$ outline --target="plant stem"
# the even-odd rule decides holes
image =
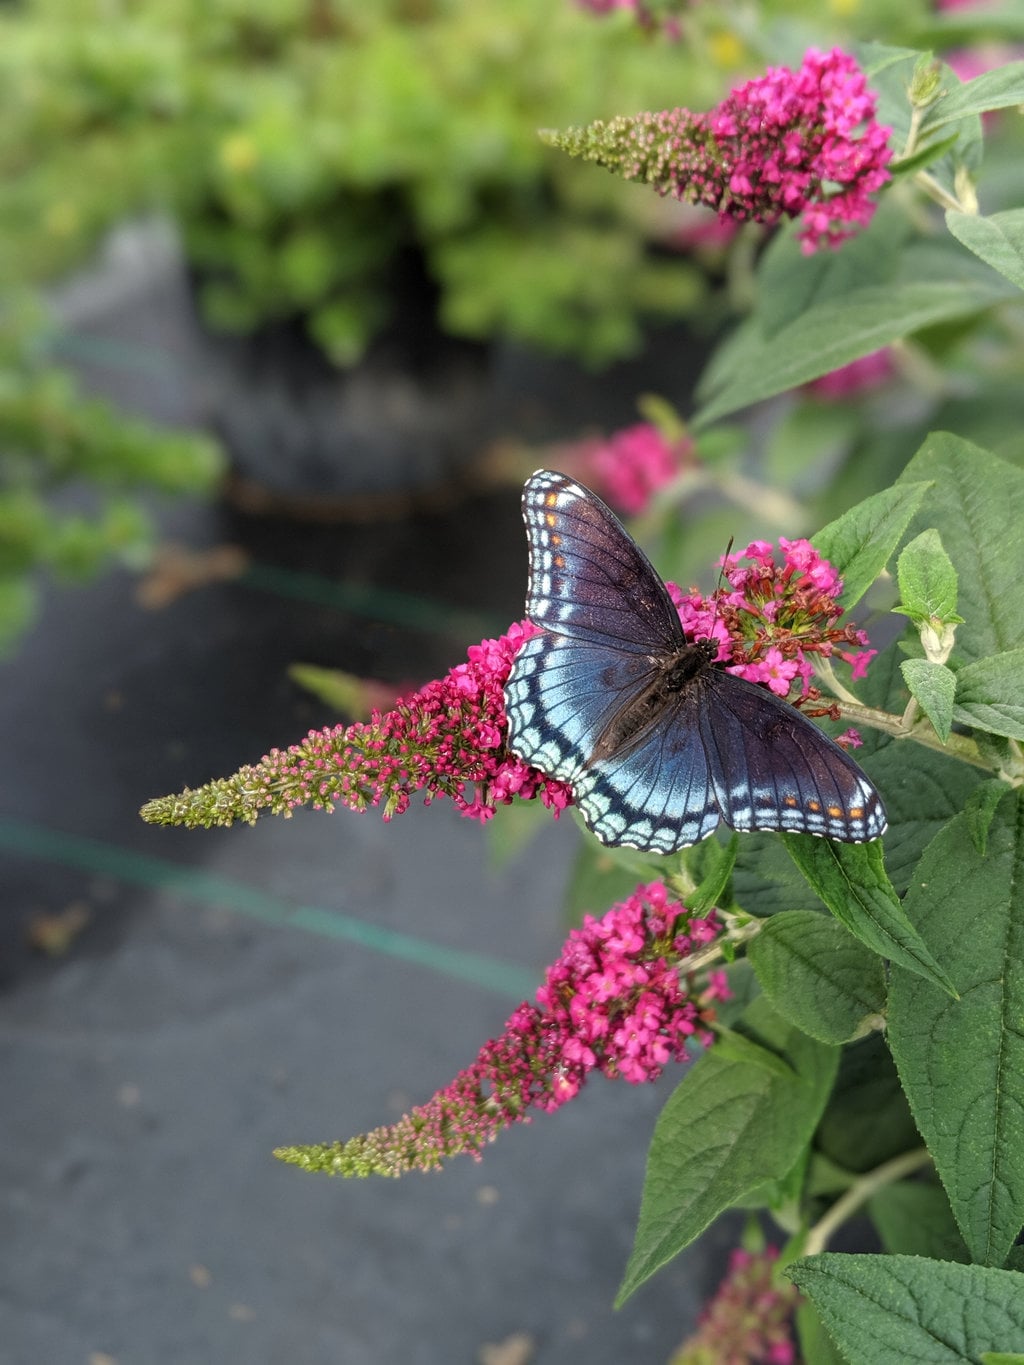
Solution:
[[[930,1164],[933,1158],[924,1147],[902,1154],[858,1178],[818,1222],[808,1232],[802,1254],[813,1255],[823,1251],[834,1234],[863,1204],[881,1189]]]
[[[844,717],[879,730],[901,740],[912,739],[924,746],[957,758],[987,772],[991,772],[991,766],[981,755],[973,739],[952,732],[944,744],[928,721],[916,721],[908,727],[903,718],[856,702],[839,701],[840,714]]]

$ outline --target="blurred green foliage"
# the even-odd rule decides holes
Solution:
[[[194,493],[211,489],[221,470],[221,458],[215,443],[201,436],[161,430],[122,413],[105,401],[82,397],[70,376],[47,361],[46,332],[34,310],[11,310],[0,316],[0,654],[7,650],[32,619],[37,601],[37,570],[47,570],[66,580],[86,578],[112,560],[140,562],[151,542],[152,524],[140,501],[141,492]]]
[[[563,0],[511,0],[494,7],[467,0],[174,0],[27,1],[0,17],[0,168],[7,186],[0,216],[0,282],[48,279],[80,259],[106,227],[126,214],[161,207],[174,215],[200,279],[206,316],[218,326],[245,331],[268,319],[302,316],[324,350],[341,364],[357,358],[390,311],[389,277],[397,251],[417,250],[439,289],[442,326],[464,336],[508,335],[598,364],[637,348],[644,318],[686,314],[703,298],[703,276],[681,256],[650,251],[650,239],[670,232],[664,206],[604,178],[598,183],[541,144],[536,129],[591,118],[612,110],[715,101],[747,53],[737,40],[683,47],[660,43],[629,25],[602,23]]]

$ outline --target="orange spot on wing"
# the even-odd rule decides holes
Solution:
[[[837,819],[842,817],[843,811],[841,807],[834,805],[827,808],[827,813],[832,817]]]

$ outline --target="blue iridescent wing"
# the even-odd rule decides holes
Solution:
[[[718,826],[721,815],[697,721],[697,690],[686,692],[657,726],[653,727],[646,740],[625,757],[602,760],[584,768],[573,784],[574,798],[589,828],[603,843],[667,854],[705,839]]]
[[[576,783],[584,769],[596,737],[652,670],[649,664],[639,656],[567,636],[546,633],[530,639],[518,652],[504,690],[510,735],[510,747],[529,764],[557,780]]]
[[[505,690],[510,748],[532,766],[571,785],[585,822],[602,842],[667,853],[705,838],[722,819],[737,829],[805,832],[850,842],[867,841],[885,832],[885,813],[877,793],[854,761],[808,719],[768,691],[694,659],[666,589],[646,557],[601,500],[565,475],[541,470],[527,481],[522,499],[531,557],[527,615],[546,632],[528,641],[515,660]],[[653,686],[657,703],[627,744],[597,745]],[[664,686],[666,674],[686,655],[685,683]]]
[[[561,473],[541,470],[532,475],[523,488],[522,507],[531,554],[526,614],[535,623],[557,633],[622,652],[646,655],[668,654],[686,644],[677,613],[657,572],[608,507],[593,493]]]
[[[677,612],[651,563],[600,499],[564,475],[540,470],[526,483],[522,502],[531,555],[526,614],[546,632],[528,641],[516,657],[505,691],[512,750],[552,778],[570,783],[584,819],[602,842],[666,852],[706,837],[720,820],[694,715],[665,734],[658,730],[628,760],[589,764],[595,742],[613,718],[653,681],[659,660],[686,647]]]
[[[529,763],[557,780],[575,782],[584,768],[595,741],[612,716],[653,677],[654,659],[685,645],[678,616],[658,575],[610,510],[586,488],[561,474],[539,470],[527,481],[521,498],[529,545],[529,579],[526,614],[547,631],[521,648],[504,689],[512,750]]]
[[[857,763],[835,742],[794,707],[765,689],[728,673],[710,669],[696,681],[701,697],[696,712],[702,745],[707,756],[717,804],[726,823],[737,830],[786,831],[807,833],[845,842],[865,842],[883,835],[887,821],[881,798]]]
[[[706,837],[719,823],[720,815],[697,722],[694,693],[680,703],[670,725],[654,724],[646,741],[626,757],[589,763],[596,739],[612,719],[653,678],[655,670],[646,659],[585,641],[546,633],[530,639],[517,655],[505,691],[511,749],[532,766],[572,786],[575,799],[586,822],[601,842],[666,853]]]

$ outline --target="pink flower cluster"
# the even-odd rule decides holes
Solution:
[[[702,1313],[697,1332],[672,1355],[670,1365],[703,1365],[712,1360],[718,1365],[791,1365],[798,1359],[792,1336],[792,1317],[800,1298],[796,1286],[784,1281],[777,1282],[775,1274],[776,1248],[768,1248],[755,1254],[738,1248],[732,1253],[727,1274],[713,1298]]]
[[[467,661],[398,702],[387,712],[374,711],[368,721],[311,732],[305,740],[284,750],[272,750],[254,771],[268,797],[264,805],[284,804],[290,808],[306,805],[329,810],[337,802],[356,810],[382,806],[385,820],[405,812],[415,791],[423,792],[426,803],[447,795],[464,815],[483,820],[491,819],[498,805],[510,803],[515,797],[538,798],[557,813],[571,803],[571,791],[565,784],[549,779],[508,752],[505,746],[507,727],[502,690],[518,647],[537,631],[531,623],[513,624],[505,636],[470,647]]]
[[[890,178],[887,166],[891,156],[888,129],[875,122],[875,99],[854,59],[837,48],[826,54],[810,49],[797,72],[779,66],[733,90],[719,106],[705,114],[681,108],[620,118],[554,136],[554,144],[630,178],[650,183],[659,193],[715,208],[721,217],[772,224],[785,216],[803,220],[799,235],[805,253],[837,245],[869,222],[876,208],[872,197]]]
[[[728,671],[765,686],[785,698],[799,679],[801,701],[818,700],[819,692],[810,685],[814,670],[811,655],[829,658],[836,652],[851,665],[854,679],[862,677],[875,651],[867,649],[867,633],[851,625],[837,629],[842,582],[830,564],[806,541],[779,537],[782,565],[776,563],[775,552],[770,542],[754,541],[743,552],[723,557],[722,566],[726,585],[707,597],[695,592],[683,595],[674,584],[667,585],[689,638],[713,638],[719,641],[719,659],[731,661]]]
[[[524,1002],[513,1013],[500,1036],[484,1044],[474,1063],[428,1101],[395,1123],[340,1144],[285,1149],[277,1154],[298,1165],[344,1175],[401,1174],[410,1169],[434,1169],[450,1156],[468,1152],[476,1158],[503,1127],[529,1120],[532,1109],[550,1113],[575,1096],[594,1070],[635,1083],[657,1079],[667,1062],[684,1060],[691,1045],[708,1046],[714,1001],[729,996],[723,972],[712,972],[700,994],[680,980],[690,954],[716,938],[719,928],[714,911],[700,919],[670,897],[662,882],[642,886],[598,920],[589,916],[570,934],[557,961],[547,971],[534,1005]]]
[[[693,440],[686,436],[670,442],[654,424],[643,422],[619,430],[603,441],[595,443],[588,453],[588,477],[603,498],[626,515],[637,515],[646,510],[654,494],[670,483],[693,458]]]

